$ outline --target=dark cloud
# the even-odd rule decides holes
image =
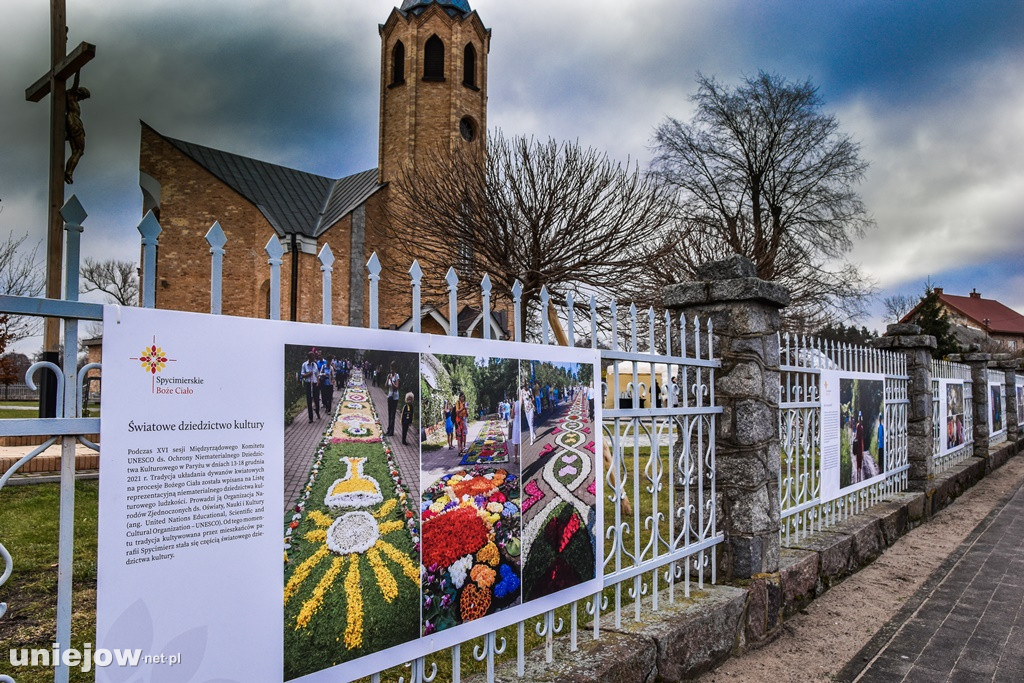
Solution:
[[[562,2],[476,0],[471,3],[494,33],[489,60],[489,123],[510,133],[570,139],[646,164],[650,131],[667,115],[687,119],[696,71],[731,83],[762,68],[815,83],[845,129],[864,143],[864,155],[872,164],[862,192],[880,226],[853,253],[884,287],[911,286],[925,275],[971,263],[980,282],[995,281],[981,265],[1002,259],[1008,242],[1024,243],[1024,210],[1018,160],[1024,150],[1024,87],[1018,82],[1024,54],[1024,2],[968,2],[751,2],[747,0],[665,0]],[[98,44],[98,58],[85,69],[84,81],[95,95],[83,107],[90,142],[74,188],[90,213],[85,253],[135,258],[141,196],[137,187],[139,118],[168,135],[327,175],[342,175],[376,165],[380,45],[376,25],[386,19],[393,3],[359,3],[307,0],[288,2],[183,0],[171,6],[153,1],[70,0],[71,45],[83,39]],[[27,230],[43,235],[48,105],[25,103],[23,89],[45,71],[48,60],[46,2],[9,0],[0,30],[0,200],[0,231]]]

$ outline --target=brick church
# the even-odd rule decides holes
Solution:
[[[466,0],[404,0],[379,27],[381,46],[379,138],[378,167],[332,179],[176,139],[142,122],[139,178],[146,212],[152,210],[163,228],[158,244],[156,307],[190,311],[209,311],[210,249],[203,236],[217,220],[228,238],[223,266],[223,314],[251,317],[270,317],[270,270],[264,248],[271,239],[278,239],[284,251],[281,273],[281,319],[320,323],[322,299],[321,274],[317,253],[328,243],[334,255],[332,315],[334,324],[360,326],[368,323],[368,294],[365,265],[372,252],[377,252],[384,268],[383,279],[402,285],[395,295],[381,297],[380,327],[411,328],[411,297],[406,273],[410,264],[391,258],[383,232],[384,213],[396,190],[391,184],[407,165],[423,162],[438,145],[485,145],[487,100],[487,61],[491,33]],[[424,301],[423,331],[444,334],[448,331],[447,305]],[[459,333],[481,337],[483,322],[480,310],[467,306],[459,312]],[[508,337],[505,311],[489,316],[494,337]]]

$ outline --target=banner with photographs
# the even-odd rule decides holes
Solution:
[[[831,500],[883,478],[886,471],[884,376],[879,374],[853,373],[822,369],[820,379],[822,407],[821,421],[822,501]]]
[[[603,520],[597,501],[601,473],[599,411],[587,398],[596,386],[597,351],[590,350],[125,308],[109,316],[104,338],[107,382],[121,390],[104,395],[103,452],[101,484],[97,620],[97,647],[174,648],[192,680],[349,681],[467,640],[601,591]],[[245,350],[246,364],[226,361],[208,342]]]
[[[1000,434],[1006,431],[1006,425],[1004,413],[1005,399],[1005,383],[1001,382],[989,382],[989,431],[990,435],[995,435]]]
[[[1019,429],[1024,427],[1024,377],[1017,375],[1015,383],[1016,406],[1017,414],[1017,423]]]
[[[939,396],[940,424],[943,428],[942,445],[942,454],[954,451],[964,445],[969,440],[964,428],[967,422],[965,396],[964,397],[965,385],[964,381],[946,380],[939,380],[940,388]]]

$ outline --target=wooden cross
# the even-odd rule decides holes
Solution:
[[[63,255],[63,221],[59,211],[64,202],[65,131],[67,111],[66,81],[81,70],[95,55],[95,45],[84,42],[67,55],[67,34],[65,0],[51,0],[51,69],[26,90],[26,100],[38,103],[45,95],[50,95],[50,150],[47,249],[46,298],[61,299]],[[59,323],[58,319],[46,318],[44,325],[44,353],[56,354],[59,348]],[[41,412],[52,413],[52,409],[41,406]],[[45,399],[45,403],[50,403],[52,399]]]

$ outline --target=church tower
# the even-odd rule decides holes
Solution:
[[[440,146],[455,149],[457,145],[484,146],[486,130],[487,78],[487,59],[491,34],[467,0],[404,0],[400,8],[394,9],[384,24],[380,25],[381,47],[380,127],[378,181],[382,184],[395,180],[407,164],[415,164],[426,159]]]

